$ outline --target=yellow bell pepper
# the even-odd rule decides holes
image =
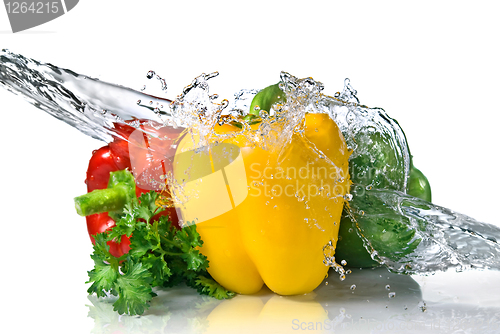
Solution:
[[[330,241],[335,248],[345,195],[349,189],[348,160],[349,152],[342,134],[333,120],[326,114],[305,114],[305,132],[295,131],[290,140],[278,147],[271,140],[253,137],[252,131],[242,132],[238,127],[227,124],[215,127],[215,133],[226,136],[210,136],[206,150],[195,150],[199,140],[197,132],[187,135],[179,144],[174,162],[174,175],[181,189],[189,194],[184,193],[185,199],[193,199],[195,203],[206,203],[193,215],[188,213],[188,208],[182,213],[185,219],[197,223],[197,229],[204,243],[200,250],[209,260],[209,272],[215,280],[228,289],[243,294],[257,293],[265,283],[274,292],[283,295],[293,295],[311,292],[323,281],[329,268],[324,262],[325,256],[323,249]],[[231,153],[226,163],[231,163],[225,167],[216,161],[215,151],[222,152],[237,147],[237,157]],[[284,131],[278,123],[270,124],[270,133]],[[231,201],[230,209],[218,210],[223,207],[228,194]],[[216,186],[216,181],[226,183],[223,187]],[[243,182],[244,188],[232,185]],[[217,214],[205,215],[210,211],[216,210]],[[187,152],[196,152],[191,155],[181,156]],[[238,164],[242,166],[235,175]],[[177,200],[181,197],[177,188]]]

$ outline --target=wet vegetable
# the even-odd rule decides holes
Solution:
[[[397,216],[392,213],[384,216],[385,203],[377,198],[370,196],[369,189],[387,189],[405,192],[404,171],[398,167],[397,150],[381,137],[372,138],[372,148],[376,150],[378,158],[375,162],[367,161],[362,157],[350,161],[350,170],[357,170],[361,167],[372,171],[371,175],[353,172],[352,178],[354,185],[353,197],[351,201],[351,212],[346,211],[342,219],[336,253],[336,260],[345,260],[348,266],[362,268],[378,266],[379,262],[372,259],[371,252],[367,251],[360,235],[360,231],[356,224],[363,220],[364,236],[372,244],[366,247],[377,249],[379,254],[394,259],[398,259],[412,252],[419,245],[419,240],[413,240],[416,231],[409,229],[404,216]],[[411,165],[406,192],[410,195],[429,201],[431,200],[430,184],[424,174]],[[376,172],[388,167],[392,175]],[[370,213],[377,212],[378,215],[366,215],[362,212]],[[354,211],[356,215],[354,222],[352,215]]]
[[[190,198],[201,198],[208,194],[207,200],[212,199],[211,205],[205,205],[203,212],[190,215],[187,211],[184,216],[190,216],[188,222],[210,211],[210,217],[195,222],[204,244],[200,249],[210,262],[208,271],[215,280],[228,289],[239,293],[248,294],[258,292],[264,284],[277,294],[288,295],[308,293],[315,289],[324,279],[329,267],[324,264],[324,246],[331,242],[335,245],[346,192],[350,184],[348,176],[348,160],[349,154],[344,138],[333,120],[325,114],[306,114],[306,124],[321,125],[319,135],[329,131],[328,139],[323,142],[329,147],[320,152],[303,133],[296,132],[282,145],[274,145],[265,149],[251,140],[256,136],[258,141],[261,136],[250,133],[239,133],[240,128],[227,124],[216,126],[216,134],[235,134],[227,137],[216,137],[218,142],[212,142],[206,147],[195,150],[198,140],[196,132],[187,136],[179,145],[174,165],[174,173]],[[269,133],[282,133],[282,123],[269,123]],[[215,211],[223,208],[224,198],[228,198],[228,188],[233,199],[227,210]],[[217,188],[212,179],[218,176],[222,179],[222,188]],[[238,160],[241,164],[241,170],[237,172]],[[238,180],[242,180],[242,188],[238,188]],[[261,125],[256,123],[252,129],[256,129]],[[266,144],[273,139],[265,138]]]
[[[432,201],[431,189],[430,184],[428,180],[424,174],[418,169],[415,167],[413,165],[410,171],[410,176],[408,184],[408,188],[407,193],[413,196],[424,200],[430,202]]]
[[[201,293],[220,299],[229,298],[235,295],[214,281],[207,272],[208,262],[205,256],[200,253],[198,249],[203,243],[194,225],[180,228],[163,207],[158,205],[159,193],[152,191],[144,193],[137,198],[135,194],[135,179],[128,169],[110,173],[108,188],[97,190],[75,198],[76,211],[81,215],[109,212],[114,217],[116,224],[111,229],[94,235],[94,251],[92,255],[95,265],[89,273],[88,283],[92,283],[88,290],[89,294],[95,293],[98,297],[104,297],[109,294],[119,297],[113,304],[114,310],[121,314],[140,315],[150,306],[150,301],[155,295],[153,287],[168,287],[184,282]],[[129,240],[129,250],[118,257],[111,253],[109,243],[119,244],[122,238]]]
[[[374,189],[387,189],[406,192],[410,195],[429,201],[431,200],[431,192],[429,182],[422,172],[415,168],[410,160],[410,166],[409,176],[404,168],[407,163],[403,153],[408,147],[401,147],[401,143],[393,135],[399,131],[404,135],[398,123],[392,119],[386,123],[396,131],[381,132],[377,131],[360,131],[353,134],[356,145],[356,149],[349,159],[349,169],[353,186],[353,197],[350,203],[351,209],[344,211],[339,230],[339,238],[335,252],[335,257],[338,264],[344,259],[350,267],[368,267],[379,266],[378,262],[372,259],[364,244],[354,218],[358,221],[363,220],[364,232],[364,237],[368,239],[373,247],[380,250],[380,255],[391,256],[395,258],[399,258],[413,251],[420,241],[414,239],[415,231],[408,229],[406,224],[401,221],[402,217],[391,215],[364,215],[363,212],[384,211],[384,203],[370,196],[365,190]],[[256,114],[261,110],[271,110],[273,104],[284,102],[283,93],[279,88],[279,84],[275,84],[260,91],[252,101],[250,112]],[[315,127],[313,132],[311,125],[306,123],[306,136],[321,150],[328,150],[329,131],[321,131],[322,126]],[[316,130],[320,128],[321,134]]]

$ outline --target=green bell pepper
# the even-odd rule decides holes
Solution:
[[[424,174],[418,169],[415,167],[413,165],[410,171],[410,176],[408,184],[408,188],[407,193],[413,196],[424,200],[428,202],[432,201],[431,191],[430,184],[428,180]]]

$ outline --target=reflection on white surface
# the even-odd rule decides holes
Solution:
[[[205,296],[200,296],[192,289],[183,286],[158,291],[158,297],[154,298],[150,309],[141,317],[119,316],[112,308],[113,299],[105,300],[90,296],[89,315],[95,322],[93,333],[254,333],[377,333],[381,332],[402,333],[500,333],[500,287],[496,286],[500,276],[500,272],[487,272],[473,271],[465,273],[445,273],[424,277],[415,277],[393,274],[382,268],[373,269],[355,270],[343,281],[333,272],[315,292],[306,295],[286,297],[276,295],[266,289],[255,295],[246,296],[240,295],[230,300],[219,301]]]

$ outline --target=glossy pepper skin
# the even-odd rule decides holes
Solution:
[[[426,176],[418,169],[412,165],[410,170],[410,174],[407,193],[413,196],[424,200],[430,202],[432,201],[432,197],[430,184]]]
[[[376,189],[387,189],[405,192],[410,195],[431,202],[431,191],[429,182],[423,173],[414,166],[410,155],[410,172],[405,189],[405,173],[402,167],[398,162],[398,151],[392,142],[393,138],[388,138],[378,135],[372,137],[372,150],[377,159],[373,161],[362,155],[350,161],[350,169],[354,170],[352,179],[354,184],[358,184],[362,187],[372,183]],[[406,228],[399,218],[372,218],[359,217],[358,219],[365,219],[369,226],[370,233],[365,236],[373,243],[382,243],[387,253],[395,257],[411,253],[417,246],[419,242],[411,243],[415,232]],[[358,233],[358,228],[346,212],[342,219],[339,234],[339,241],[337,247],[337,259],[346,261],[348,267],[367,268],[381,265],[372,258],[370,253],[365,249],[363,240]],[[373,200],[366,194],[353,197],[352,203],[366,211],[372,210],[383,209],[383,204]],[[371,177],[357,178],[360,174],[356,169],[364,169],[367,165],[374,170],[383,170],[388,167],[391,172],[386,178],[384,174],[371,173]],[[409,147],[406,148],[410,152]]]
[[[374,188],[395,190],[405,192],[410,195],[431,202],[431,192],[430,183],[422,172],[415,167],[410,153],[410,172],[405,189],[404,181],[405,172],[398,163],[397,150],[391,143],[392,138],[385,138],[378,135],[372,137],[372,149],[377,157],[376,161],[372,161],[363,156],[359,156],[349,162],[351,170],[354,170],[352,179],[353,183],[361,185],[374,184]],[[370,233],[364,236],[374,243],[383,243],[388,255],[396,257],[411,253],[419,243],[410,243],[414,235],[414,230],[408,231],[405,225],[401,223],[400,218],[368,218],[360,217],[357,219],[365,219],[369,226]],[[365,268],[375,267],[380,265],[365,248],[363,240],[358,233],[358,228],[346,212],[342,219],[339,234],[339,241],[337,245],[337,259],[346,261],[348,267]],[[362,208],[366,211],[379,209],[383,209],[383,205],[371,199],[366,194],[353,197],[356,206]],[[362,174],[355,169],[362,169],[368,166],[374,170],[382,170],[387,166],[391,172],[387,177],[382,177],[373,172],[370,178],[357,178]]]
[[[125,124],[115,124],[116,129],[119,136],[116,136],[112,142],[105,146],[93,152],[88,165],[85,182],[87,186],[87,193],[97,189],[106,189],[109,183],[110,173],[126,169],[132,170],[131,161],[129,153],[129,144],[127,140],[136,129]],[[86,216],[87,228],[92,243],[95,242],[93,236],[98,233],[102,233],[111,229],[115,226],[115,221],[109,216],[107,212]],[[111,254],[116,257],[120,257],[125,254],[130,250],[130,239],[126,236],[122,236],[120,243],[112,241],[108,242]],[[158,215],[170,215],[172,222],[177,223],[177,216],[175,210],[169,208]],[[149,190],[136,185],[135,190],[137,197]]]
[[[109,181],[109,173],[125,169],[130,167],[130,160],[125,156],[114,153],[109,145],[94,151],[89,163],[86,180],[87,186],[87,191],[91,192],[96,189],[106,189]],[[92,243],[95,243],[93,235],[104,232],[115,226],[115,222],[106,212],[91,215],[86,217],[87,227]],[[123,236],[120,243],[112,241],[108,242],[110,248],[110,252],[114,257],[119,257],[129,252],[130,239],[126,236]]]
[[[389,138],[377,133],[373,133],[370,138],[371,148],[371,156],[365,155],[359,155],[349,160],[352,181],[354,185],[371,185],[376,188],[381,188],[405,191],[411,195],[431,202],[431,191],[429,182],[423,173],[411,164],[410,173],[406,190],[404,186],[405,182],[405,173],[400,163],[401,159],[398,155],[398,149],[394,147],[393,138]],[[341,221],[335,256],[337,263],[346,260],[348,266],[364,268],[378,266],[378,262],[372,259],[370,254],[365,248],[362,240],[357,232],[357,228],[346,211]],[[384,241],[385,246],[395,254],[402,252],[410,252],[416,244],[411,245],[407,244],[412,238],[413,234],[402,228],[397,219],[380,219],[370,220],[371,233],[369,237],[372,241],[379,242]],[[258,93],[252,102],[250,109],[250,113],[258,114],[260,110],[269,110],[274,103],[282,103],[286,100],[283,93],[279,87],[279,83],[265,88]],[[329,143],[331,130],[326,129],[324,124],[318,124],[318,128],[323,130],[321,132],[311,131],[312,125],[306,126],[306,136],[321,150],[326,152],[330,147],[337,147]],[[358,205],[368,211],[375,204],[367,198],[356,197],[352,199]],[[368,169],[373,171],[390,170],[389,174],[385,173],[372,173],[367,176],[363,173]]]
[[[339,232],[339,240],[337,250],[337,255],[338,259],[346,260],[348,266],[359,268],[367,268],[379,266],[378,262],[372,259],[370,254],[364,247],[363,241],[357,232],[357,228],[346,214],[342,220]],[[395,220],[382,219],[378,221],[371,221],[372,233],[369,237],[375,242],[388,236],[388,232],[392,232],[399,237],[390,239],[385,245],[389,248],[393,250],[393,254],[407,247],[410,252],[414,247],[408,247],[414,232],[408,233],[405,227],[403,230],[399,230],[402,226]],[[431,201],[431,191],[429,182],[422,172],[412,166],[410,170],[410,174],[407,193],[413,196],[427,201]],[[371,201],[358,198],[368,210],[371,206],[375,205]]]
[[[282,295],[293,295],[311,292],[323,281],[329,268],[324,262],[325,256],[323,248],[330,240],[335,247],[345,194],[349,189],[348,164],[349,153],[343,137],[336,125],[326,114],[306,114],[306,124],[326,124],[325,129],[332,130],[324,144],[329,148],[322,153],[302,134],[294,134],[288,144],[275,150],[267,150],[252,144],[242,134],[223,140],[240,148],[246,171],[246,183],[249,189],[248,195],[243,202],[225,213],[197,224],[197,229],[204,243],[200,250],[208,259],[210,263],[208,270],[212,277],[227,289],[244,294],[257,293],[265,283],[272,291]],[[217,133],[225,133],[241,131],[237,127],[226,124],[215,128]],[[192,150],[195,144],[190,141],[191,136],[179,144],[178,152]],[[314,173],[322,168],[336,171],[335,177],[322,177]],[[301,193],[313,184],[318,189],[322,183],[325,188],[313,193]],[[293,171],[305,171],[307,167],[311,173],[306,177],[298,177]],[[186,170],[185,165],[177,170],[174,164],[174,174]],[[286,172],[280,175],[280,168]]]

